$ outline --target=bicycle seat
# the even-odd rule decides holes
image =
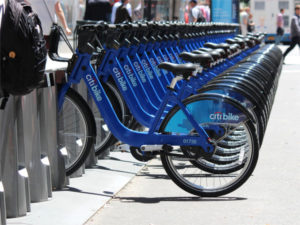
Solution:
[[[226,50],[225,51],[229,50],[230,46],[229,44],[225,43],[220,43],[219,46],[219,48]]]
[[[222,57],[220,52],[218,51],[214,51],[216,50],[212,49],[208,51],[204,48],[200,48],[197,50],[193,51],[193,53],[199,53],[197,54],[205,52],[208,53],[213,57],[214,61],[218,61]]]
[[[247,44],[248,47],[254,47],[255,45],[255,41],[250,38],[247,37],[242,40]]]
[[[242,39],[246,37],[246,36],[239,34],[237,35],[236,36],[236,37],[241,38],[242,38]]]
[[[228,39],[227,38],[226,43],[231,44],[238,44],[240,47],[240,49],[244,49],[246,45],[244,41],[240,39],[230,39],[232,38]]]
[[[236,53],[240,48],[240,45],[236,44],[231,44],[230,47],[230,49],[232,53]]]
[[[255,44],[260,44],[260,41],[257,37],[249,35],[246,39],[247,39],[253,42],[255,46]]]
[[[218,48],[216,49],[214,49],[214,51],[220,53],[221,58],[227,58],[228,54],[227,51],[223,50],[225,49]]]
[[[206,42],[204,45],[204,47],[206,47],[214,49],[222,49],[226,51],[229,49],[229,44],[224,43],[220,43],[218,44],[210,42]]]
[[[178,55],[183,59],[183,60],[194,63],[199,63],[202,67],[207,68],[209,68],[211,63],[214,61],[212,55],[208,53],[198,53],[200,54],[185,52],[183,52]]]
[[[214,50],[211,48],[200,48],[198,49],[199,51],[208,52],[208,53]]]
[[[192,76],[193,72],[197,70],[197,66],[194,64],[190,63],[180,64],[176,64],[168,62],[163,62],[158,65],[158,68],[163,69],[164,69],[171,72],[176,76],[183,75],[183,76],[185,79],[191,76]]]

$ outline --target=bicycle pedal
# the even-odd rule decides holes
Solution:
[[[119,144],[118,147],[117,145],[115,149],[118,151],[123,152],[130,152],[130,146],[127,144]]]
[[[141,148],[141,150],[145,152],[160,151],[163,149],[163,145],[142,145]]]

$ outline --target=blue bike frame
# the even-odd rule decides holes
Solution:
[[[69,77],[68,81],[62,88],[58,97],[59,109],[61,108],[63,103],[65,94],[72,84],[79,83],[81,79],[84,79],[89,91],[95,102],[101,114],[111,131],[119,140],[132,146],[139,147],[142,145],[161,145],[166,144],[184,146],[201,146],[206,152],[210,153],[215,149],[209,137],[205,130],[196,122],[184,105],[179,97],[173,94],[173,91],[167,90],[166,94],[163,99],[161,106],[152,121],[151,126],[148,132],[139,132],[129,129],[122,124],[119,120],[98,78],[98,77],[90,63],[91,58],[90,54],[77,52],[78,58],[72,72]],[[162,121],[161,118],[165,107],[169,101],[174,102],[179,106],[195,129],[198,132],[199,136],[184,135],[173,135],[161,134],[156,131]]]

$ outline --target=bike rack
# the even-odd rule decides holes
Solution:
[[[2,173],[2,179],[3,185],[5,192],[5,197],[6,209],[1,209],[2,213],[6,212],[6,217],[17,217],[26,215],[27,211],[31,211],[28,205],[29,194],[28,189],[29,183],[27,170],[25,166],[24,155],[25,155],[24,148],[19,147],[20,141],[21,140],[18,136],[18,106],[21,100],[20,97],[11,97],[8,101],[5,110],[0,112],[0,124],[1,134],[5,133],[7,135],[2,135],[0,141],[0,149]],[[3,200],[1,205],[3,208]]]
[[[56,87],[50,85],[50,87],[38,89],[25,96],[19,97],[10,97],[5,110],[0,111],[0,121],[1,133],[6,134],[1,136],[0,141],[0,162],[2,170],[0,174],[1,175],[0,188],[1,224],[5,224],[5,218],[17,217],[26,215],[31,209],[30,202],[39,202],[48,200],[52,195],[52,188],[57,189],[61,189],[66,185],[66,180],[63,156],[57,148],[57,124],[56,126],[57,114]]]
[[[36,90],[28,95],[22,97],[22,105],[21,122],[24,128],[24,132],[21,133],[21,137],[24,141],[25,157],[25,162],[30,178],[30,182],[31,202],[47,201],[48,197],[51,190],[48,190],[50,179],[50,174],[49,161],[46,155],[42,154],[42,149],[40,134],[40,115],[41,117],[40,107],[38,107],[38,98]]]
[[[5,225],[6,223],[6,212],[5,197],[4,189],[1,179],[0,181],[0,225]],[[1,170],[0,173],[1,175]]]
[[[48,82],[48,87],[38,89],[38,99],[40,111],[40,130],[42,147],[41,150],[45,160],[47,160],[47,155],[51,166],[51,182],[48,182],[48,189],[54,189],[58,190],[63,188],[65,184],[66,180],[66,176],[64,172],[64,159],[62,154],[57,148],[58,143],[57,115],[57,104],[56,87],[54,84],[54,72],[56,71],[47,70],[46,75],[51,81]],[[52,197],[50,191],[48,197]]]

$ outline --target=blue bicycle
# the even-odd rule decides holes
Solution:
[[[88,107],[80,100],[80,96],[70,87],[83,80],[109,129],[117,139],[136,148],[140,148],[144,151],[158,152],[164,168],[171,179],[180,187],[186,191],[199,196],[215,197],[229,193],[241,186],[249,177],[254,170],[258,157],[259,145],[254,124],[255,120],[249,111],[239,102],[227,96],[218,94],[195,94],[183,99],[186,93],[190,91],[189,82],[198,71],[199,67],[189,63],[177,65],[169,63],[161,63],[159,68],[172,72],[174,77],[166,89],[166,94],[162,97],[162,101],[151,121],[148,132],[140,132],[129,129],[121,122],[102,84],[91,63],[95,60],[101,60],[103,48],[92,41],[79,46],[69,61],[67,72],[68,78],[65,84],[60,88],[58,96],[58,106],[64,117],[60,118],[64,128],[71,124],[75,126],[72,132],[79,133],[80,138],[72,141],[77,148],[93,141],[93,136],[87,133],[93,134],[93,125],[90,130],[88,125],[93,119],[89,113]],[[246,137],[244,144],[239,147],[239,158],[232,163],[232,170],[225,173],[209,172],[202,168],[207,163],[214,164],[209,160],[221,147],[224,140],[233,135],[241,135]],[[70,110],[74,115],[75,121],[70,121],[69,109],[61,108],[66,106],[65,101],[69,101],[72,106]],[[86,133],[85,140],[81,140],[81,130]],[[181,90],[176,90],[176,84],[181,81]],[[85,157],[79,155],[76,160],[81,160]],[[172,107],[165,116],[166,108]],[[121,72],[120,77],[125,76]],[[74,133],[69,133],[70,136],[74,135]]]

